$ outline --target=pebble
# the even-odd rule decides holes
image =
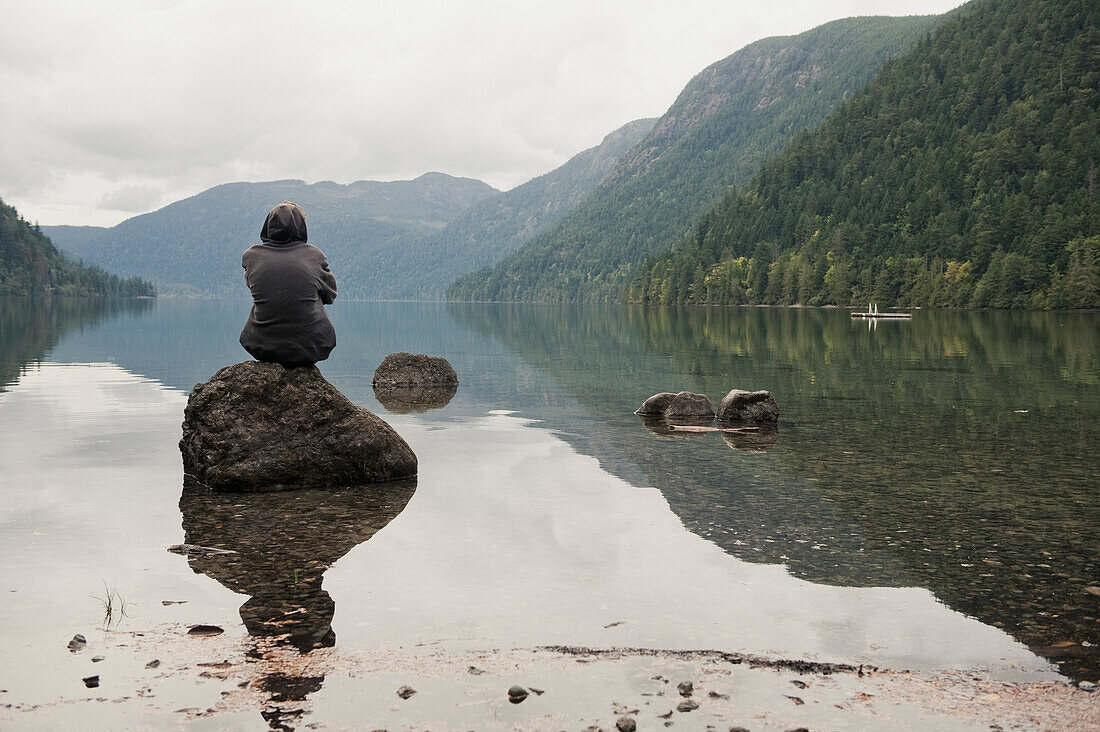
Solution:
[[[101,662],[105,660],[105,656],[95,656],[91,658],[91,662],[96,663]]]
[[[789,696],[788,694],[787,698],[791,700],[796,705],[802,705],[805,703],[804,700],[799,697],[795,696]]]
[[[99,685],[100,679],[99,675],[94,675],[82,679],[84,683],[87,688],[97,688]]]
[[[525,700],[528,695],[528,691],[524,688],[518,685],[513,685],[508,691],[508,700],[514,704],[518,704]]]
[[[87,643],[86,638],[81,634],[77,634],[68,642],[68,647],[71,652],[75,653],[83,650]]]
[[[156,668],[160,665],[160,661],[158,659],[154,659],[146,664],[146,668],[150,668],[151,669]]]
[[[805,689],[808,685],[803,681],[796,679],[790,682],[797,687],[801,689]]]
[[[416,690],[407,685],[402,685],[395,693],[402,699],[406,700],[417,693]]]
[[[693,683],[689,681],[679,683],[677,687],[679,694],[684,697],[688,697],[692,696],[694,690],[693,687]]]
[[[485,671],[475,666],[469,666],[467,670],[469,674],[474,675],[484,675]]]
[[[619,732],[635,732],[637,727],[636,722],[632,717],[624,716],[618,719],[616,723],[616,727]]]
[[[698,703],[690,699],[688,699],[677,705],[677,711],[682,712],[689,712],[694,710],[699,707]]]
[[[1078,682],[1078,687],[1083,690],[1089,692],[1095,692],[1099,686],[1095,683],[1091,682],[1085,680]]]

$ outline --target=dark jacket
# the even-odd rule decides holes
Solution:
[[[285,202],[276,206],[268,215],[261,232],[262,243],[250,247],[243,255],[242,264],[254,304],[240,336],[240,343],[256,360],[279,363],[289,366],[311,365],[326,358],[335,346],[335,331],[322,305],[332,303],[337,295],[336,282],[323,252],[308,243],[305,216],[298,204]]]

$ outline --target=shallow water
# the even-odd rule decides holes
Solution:
[[[1097,314],[917,312],[911,322],[855,323],[844,312],[823,310],[667,309],[340,303],[331,309],[340,344],[321,372],[346,394],[392,423],[419,455],[419,479],[378,490],[217,497],[184,489],[177,445],[186,393],[221,367],[248,358],[235,342],[245,304],[171,301],[118,304],[1,300],[0,315],[0,553],[5,668],[1,702],[26,706],[86,693],[81,676],[141,659],[91,661],[65,648],[73,633],[137,633],[166,624],[213,623],[242,638],[287,634],[293,644],[363,651],[437,643],[456,649],[529,648],[548,645],[725,650],[773,657],[920,669],[977,669],[998,678],[1040,677],[1058,670],[1074,679],[1097,679],[1100,597],[1085,589],[1099,585],[1100,510],[1097,506],[1100,356]],[[733,387],[772,390],[783,412],[775,435],[723,440],[720,434],[673,435],[651,432],[631,412],[651,393],[687,389],[718,399]],[[374,395],[370,376],[387,353],[401,350],[446,356],[462,381],[453,399],[402,405]],[[235,550],[235,556],[186,559],[165,549],[184,542]],[[126,604],[104,632],[102,598],[118,593]]]

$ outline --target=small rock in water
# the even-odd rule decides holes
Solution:
[[[669,719],[673,716],[673,711],[671,710],[664,714],[660,714],[656,715],[660,718],[665,719]]]
[[[677,705],[676,709],[680,712],[689,712],[694,710],[699,707],[698,703],[690,699],[687,699]]]
[[[804,689],[808,686],[805,682],[798,679],[794,679],[791,683],[800,689]]]
[[[535,694],[540,696],[545,693],[545,690],[536,688],[534,687],[529,687],[529,691]]]
[[[84,649],[87,643],[86,638],[81,634],[77,634],[69,641],[68,646],[69,650],[74,653],[78,652]]]
[[[795,696],[789,696],[788,694],[787,698],[791,700],[796,705],[802,705],[806,702],[799,697]]]
[[[518,685],[513,685],[508,691],[508,698],[511,703],[516,704],[520,703],[526,699],[528,695],[528,691],[524,688]]]
[[[83,682],[87,688],[98,688],[100,679],[99,675],[95,675],[83,678]]]
[[[679,683],[677,687],[679,694],[684,697],[688,697],[692,696],[694,690],[693,687],[693,683],[689,681]]]
[[[409,699],[411,697],[417,693],[416,690],[407,685],[403,685],[397,690],[396,694],[401,698],[405,700]]]
[[[151,669],[156,668],[160,665],[160,661],[157,659],[155,659],[146,664],[146,668],[150,668]]]
[[[708,692],[708,696],[713,699],[718,699],[727,700],[731,698],[728,694],[724,694],[713,691]]]
[[[715,413],[711,401],[705,395],[682,391],[678,393],[664,392],[649,397],[634,413],[640,416],[658,416],[668,419],[697,418],[706,418],[713,419]]]
[[[96,663],[101,662],[105,660],[105,656],[95,656],[91,658],[91,662]]]
[[[718,419],[723,422],[756,423],[775,423],[779,416],[779,409],[773,395],[769,392],[764,390],[752,392],[733,388],[721,401],[717,413]]]
[[[212,625],[206,625],[200,624],[191,627],[188,632],[188,635],[195,636],[209,636],[218,635],[224,632],[224,629],[218,626]]]
[[[616,723],[616,727],[619,732],[635,732],[637,727],[636,722],[632,717],[624,716],[618,719]]]

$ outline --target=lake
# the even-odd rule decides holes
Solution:
[[[1096,680],[1100,666],[1100,456],[1100,313],[914,312],[912,321],[867,323],[832,309],[670,308],[339,302],[330,309],[339,345],[320,370],[342,393],[392,423],[420,458],[418,480],[379,488],[226,496],[185,489],[177,440],[190,387],[248,356],[236,343],[248,303],[174,300],[130,302],[0,300],[0,548],[5,666],[0,702],[16,709],[47,708],[50,724],[72,722],[64,701],[88,696],[82,677],[99,674],[104,698],[136,685],[150,659],[141,644],[160,629],[213,623],[239,642],[280,635],[299,648],[326,647],[362,652],[436,644],[465,651],[553,646],[722,651],[763,657],[920,670],[970,670],[998,679]],[[771,390],[782,411],[776,432],[679,434],[645,424],[632,412],[654,392],[689,390],[718,401],[731,388]],[[409,404],[372,391],[372,374],[385,355],[399,350],[445,356],[460,375],[458,392],[436,404]],[[216,689],[179,683],[162,692],[173,706],[205,708]],[[320,701],[340,684],[320,675],[287,697]],[[181,556],[166,549],[184,543],[234,550],[232,558]],[[72,653],[65,644],[80,632],[90,651]],[[112,651],[94,662],[95,647]]]

